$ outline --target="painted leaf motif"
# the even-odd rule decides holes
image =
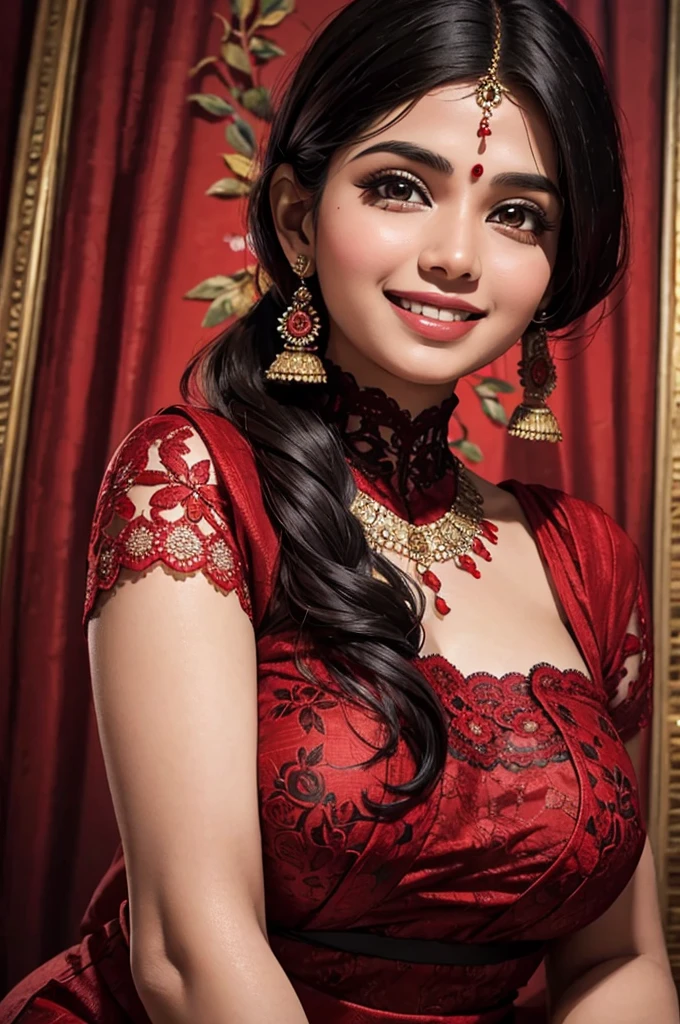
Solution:
[[[257,26],[272,27],[278,25],[294,8],[294,4],[293,0],[289,0],[282,2],[280,0],[279,7],[258,18],[256,24]]]
[[[492,377],[484,377],[481,383],[489,387],[494,389],[496,393],[513,393],[516,389],[514,385],[504,379]]]
[[[463,439],[451,443],[451,448],[457,448],[461,455],[471,462],[476,463],[483,461],[484,457],[480,447],[467,439]]]
[[[224,320],[233,315],[233,307],[229,293],[225,292],[214,300],[209,307],[202,321],[202,326],[207,327],[212,327],[219,324]]]
[[[223,43],[227,41],[231,34],[232,28],[230,23],[221,13],[217,12],[213,12],[213,16],[218,19],[221,23],[223,27],[223,34],[221,40]]]
[[[207,56],[198,61],[197,64],[192,67],[188,73],[189,77],[194,77],[205,67],[217,63],[218,58],[214,56]]]
[[[262,86],[258,86],[245,90],[242,95],[241,101],[245,108],[257,116],[265,120],[271,120],[273,115],[273,110],[271,102],[269,90]]]
[[[251,159],[240,153],[229,153],[224,155],[225,162],[231,170],[241,178],[248,179],[254,178],[255,174],[255,162]]]
[[[249,76],[251,75],[251,67],[250,62],[246,53],[242,46],[229,40],[222,48],[222,54],[223,58],[229,66]]]
[[[250,50],[259,62],[266,62],[276,57],[286,55],[284,50],[271,41],[263,37],[253,36],[250,41]]]
[[[248,123],[239,117],[235,117],[233,122],[227,127],[226,134],[227,141],[239,152],[249,157],[254,157],[256,146],[256,139],[254,131]]]
[[[269,13],[283,9],[286,13],[290,13],[294,10],[295,6],[294,0],[261,0],[260,8],[263,15],[268,15]]]
[[[247,18],[252,14],[254,7],[254,0],[231,0],[233,12],[243,20]]]
[[[224,292],[229,283],[230,278],[225,275],[216,275],[203,281],[186,293],[183,297],[189,299],[212,300],[216,298]]]
[[[223,178],[213,183],[204,194],[226,198],[235,198],[244,196],[249,194],[251,189],[249,184],[238,179],[230,178]]]
[[[221,97],[215,94],[207,93],[195,93],[187,96],[187,101],[195,101],[202,109],[215,116],[220,117],[225,117],[235,113],[234,107]]]
[[[508,423],[508,418],[504,408],[497,399],[482,398],[482,407],[485,414],[489,419],[496,423],[504,425]]]

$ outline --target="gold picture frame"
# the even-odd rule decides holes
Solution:
[[[15,517],[24,460],[35,365],[54,223],[66,164],[75,84],[86,0],[41,0],[36,17],[20,121],[0,273],[0,583],[4,577],[14,529]]]
[[[680,982],[680,94],[680,0],[670,0],[669,9],[666,97],[659,348],[658,353],[653,588],[655,643],[655,711],[652,729],[650,767],[649,833],[656,865],[659,897],[668,952],[676,983]]]

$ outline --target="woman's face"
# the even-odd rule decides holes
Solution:
[[[530,96],[506,95],[491,119],[492,134],[482,147],[477,132],[482,113],[470,84],[455,83],[427,93],[401,121],[367,141],[338,151],[332,160],[314,228],[310,212],[302,220],[331,322],[327,355],[365,383],[379,383],[385,374],[404,384],[430,385],[445,395],[457,379],[487,364],[517,342],[546,296],[556,256],[561,210],[557,189],[556,153],[544,116]],[[423,326],[417,311],[403,318],[388,294],[425,292],[435,308],[439,299],[460,300],[477,308],[484,315],[472,324]],[[424,159],[380,149],[396,141],[431,152],[439,167],[430,167]],[[480,178],[471,173],[477,163],[484,168]]]

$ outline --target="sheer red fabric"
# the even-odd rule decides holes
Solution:
[[[449,724],[449,757],[439,784],[429,798],[394,823],[380,822],[363,805],[362,790],[375,800],[385,800],[383,784],[405,781],[413,775],[413,758],[403,741],[390,759],[370,771],[355,766],[371,756],[381,725],[332,694],[323,664],[311,660],[319,684],[311,685],[296,671],[292,634],[259,637],[259,781],[267,912],[270,925],[301,929],[369,929],[385,935],[476,942],[556,939],[596,919],[626,886],[639,860],[646,836],[633,769],[623,743],[649,722],[652,696],[652,650],[647,593],[636,547],[601,508],[549,488],[506,481],[525,511],[589,673],[539,663],[528,673],[464,675],[439,654],[415,659],[443,704]],[[121,568],[142,572],[157,562],[173,573],[202,572],[226,594],[233,589],[256,627],[261,622],[277,576],[278,538],[265,510],[252,451],[236,428],[214,413],[177,406],[140,424],[118,449],[104,479],[91,535],[85,621],[102,593],[115,586]],[[542,959],[541,952],[489,967],[420,965],[322,949],[271,933],[271,946],[297,991],[311,1024],[342,1024],[505,1024],[516,1019],[512,1003]],[[128,909],[123,852],[119,850],[82,920],[83,941],[28,976],[0,1004],[0,1024],[70,1021],[149,1024],[130,974]],[[210,458],[191,457],[192,441],[199,435]]]

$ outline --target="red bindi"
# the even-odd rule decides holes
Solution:
[[[474,178],[478,179],[483,175],[484,171],[483,165],[477,164],[472,167],[471,173]]]

